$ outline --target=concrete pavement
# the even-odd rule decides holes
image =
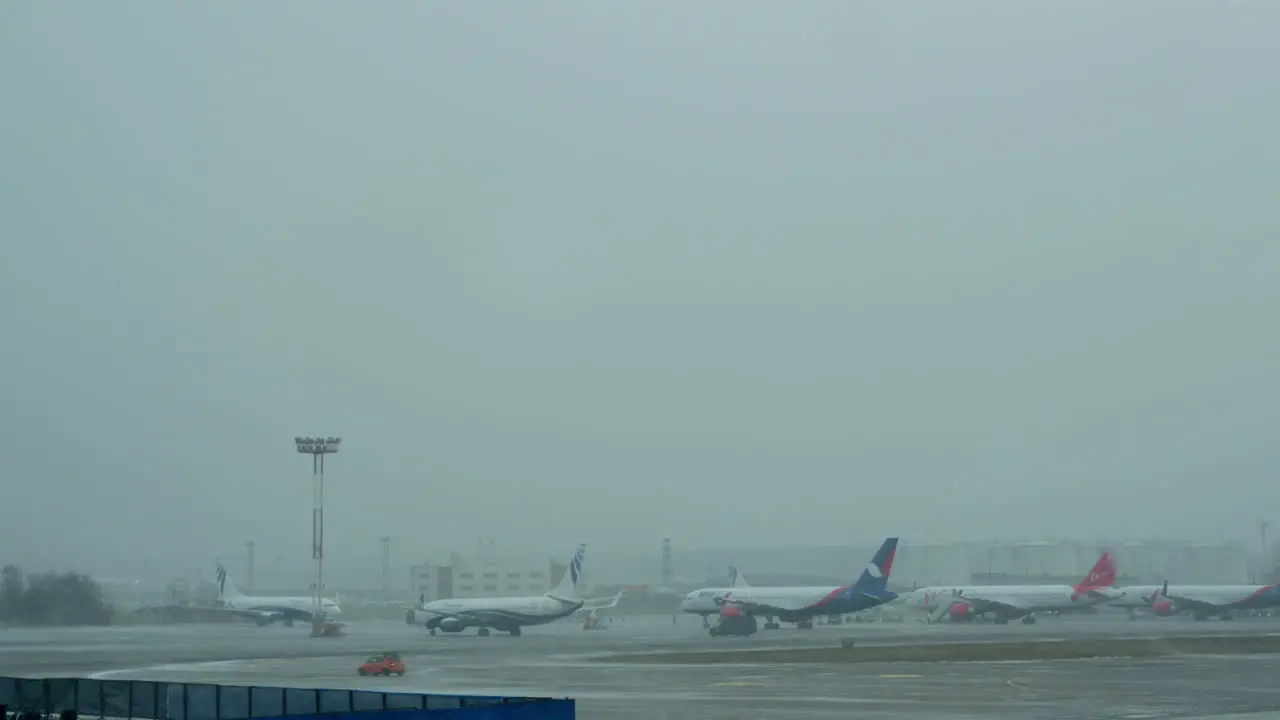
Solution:
[[[1042,662],[755,665],[626,665],[593,661],[595,657],[622,652],[759,647],[830,646],[849,634],[864,642],[901,643],[1204,633],[1276,632],[1280,623],[1268,620],[1199,623],[1174,619],[1127,620],[1112,616],[1046,619],[1034,626],[867,624],[763,632],[751,638],[709,638],[696,618],[632,617],[616,621],[609,630],[588,632],[569,622],[528,629],[523,636],[428,635],[421,629],[398,623],[352,623],[345,638],[312,640],[302,628],[238,626],[189,626],[0,631],[0,671],[13,675],[94,675],[105,678],[454,693],[571,696],[579,699],[580,716],[586,718],[1011,718],[1223,717],[1232,713],[1250,713],[1251,720],[1280,715],[1280,656],[1192,656],[1154,660],[1098,660]],[[364,654],[385,650],[401,651],[410,669],[404,678],[360,678],[355,669]]]

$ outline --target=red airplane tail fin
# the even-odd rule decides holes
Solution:
[[[1108,551],[1104,552],[1089,572],[1077,587],[1083,589],[1111,587],[1116,581],[1116,566]]]

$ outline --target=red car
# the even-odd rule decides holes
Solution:
[[[398,653],[385,653],[369,657],[359,668],[357,673],[361,676],[378,675],[382,676],[397,675],[402,677],[405,673],[406,667]]]

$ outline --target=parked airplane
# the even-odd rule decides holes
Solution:
[[[967,621],[984,614],[993,614],[996,624],[1004,624],[1013,619],[1021,619],[1024,624],[1036,623],[1036,613],[1075,611],[1113,601],[1124,596],[1123,592],[1112,588],[1117,570],[1110,555],[1104,552],[1083,580],[1075,586],[1053,585],[952,587],[932,587],[916,590],[906,596],[905,607],[927,610],[929,622],[935,622],[947,617],[953,621]]]
[[[455,633],[475,626],[481,636],[489,635],[491,629],[507,632],[514,636],[520,636],[522,626],[542,625],[569,616],[582,609],[589,601],[577,598],[579,583],[583,570],[586,544],[581,544],[578,548],[563,577],[553,590],[541,596],[525,597],[448,599],[436,600],[422,605],[415,613],[415,622],[422,622],[433,636],[437,631]]]
[[[1137,600],[1145,597],[1144,607],[1155,616],[1166,617],[1188,612],[1197,620],[1206,620],[1216,616],[1223,620],[1233,619],[1235,611],[1280,607],[1280,585],[1186,585],[1170,587],[1167,581],[1160,587],[1156,587],[1150,592],[1142,592],[1149,588],[1126,588],[1126,596],[1122,599],[1128,601],[1128,592],[1134,592]],[[1133,610],[1133,600],[1123,603],[1112,603]]]
[[[815,616],[843,615],[868,609],[893,601],[898,595],[886,589],[898,543],[898,537],[887,538],[856,581],[850,585],[839,587],[765,587],[733,589],[715,600],[721,607],[722,615],[737,617],[743,614],[754,617],[776,618],[785,622],[796,623],[797,627],[811,628]],[[754,632],[754,623],[750,623],[750,632]],[[713,634],[719,634],[713,627]]]
[[[260,627],[278,620],[291,627],[295,621],[311,623],[314,618],[315,601],[313,597],[304,596],[286,597],[269,597],[249,596],[242,594],[231,580],[223,565],[219,561],[215,569],[215,577],[218,587],[219,601],[223,609],[254,619]],[[336,600],[322,599],[322,615],[329,617],[340,614],[341,610]]]
[[[740,573],[736,565],[729,565],[728,586],[717,588],[704,588],[692,591],[686,595],[681,604],[681,611],[686,613],[702,615],[704,626],[708,625],[708,616],[720,614],[721,607],[717,600],[735,589],[743,589],[751,587]]]

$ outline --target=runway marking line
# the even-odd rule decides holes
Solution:
[[[709,685],[711,687],[736,686],[763,686],[765,683],[750,681],[725,681],[721,682],[716,682]]]
[[[882,674],[877,677],[888,679],[911,679],[922,678],[924,675],[916,674]]]
[[[1006,685],[1012,688],[1023,691],[1036,693],[1053,697],[1069,697],[1074,696],[1078,693],[1021,684],[1023,683],[1021,678],[1013,678],[1006,680]]]

